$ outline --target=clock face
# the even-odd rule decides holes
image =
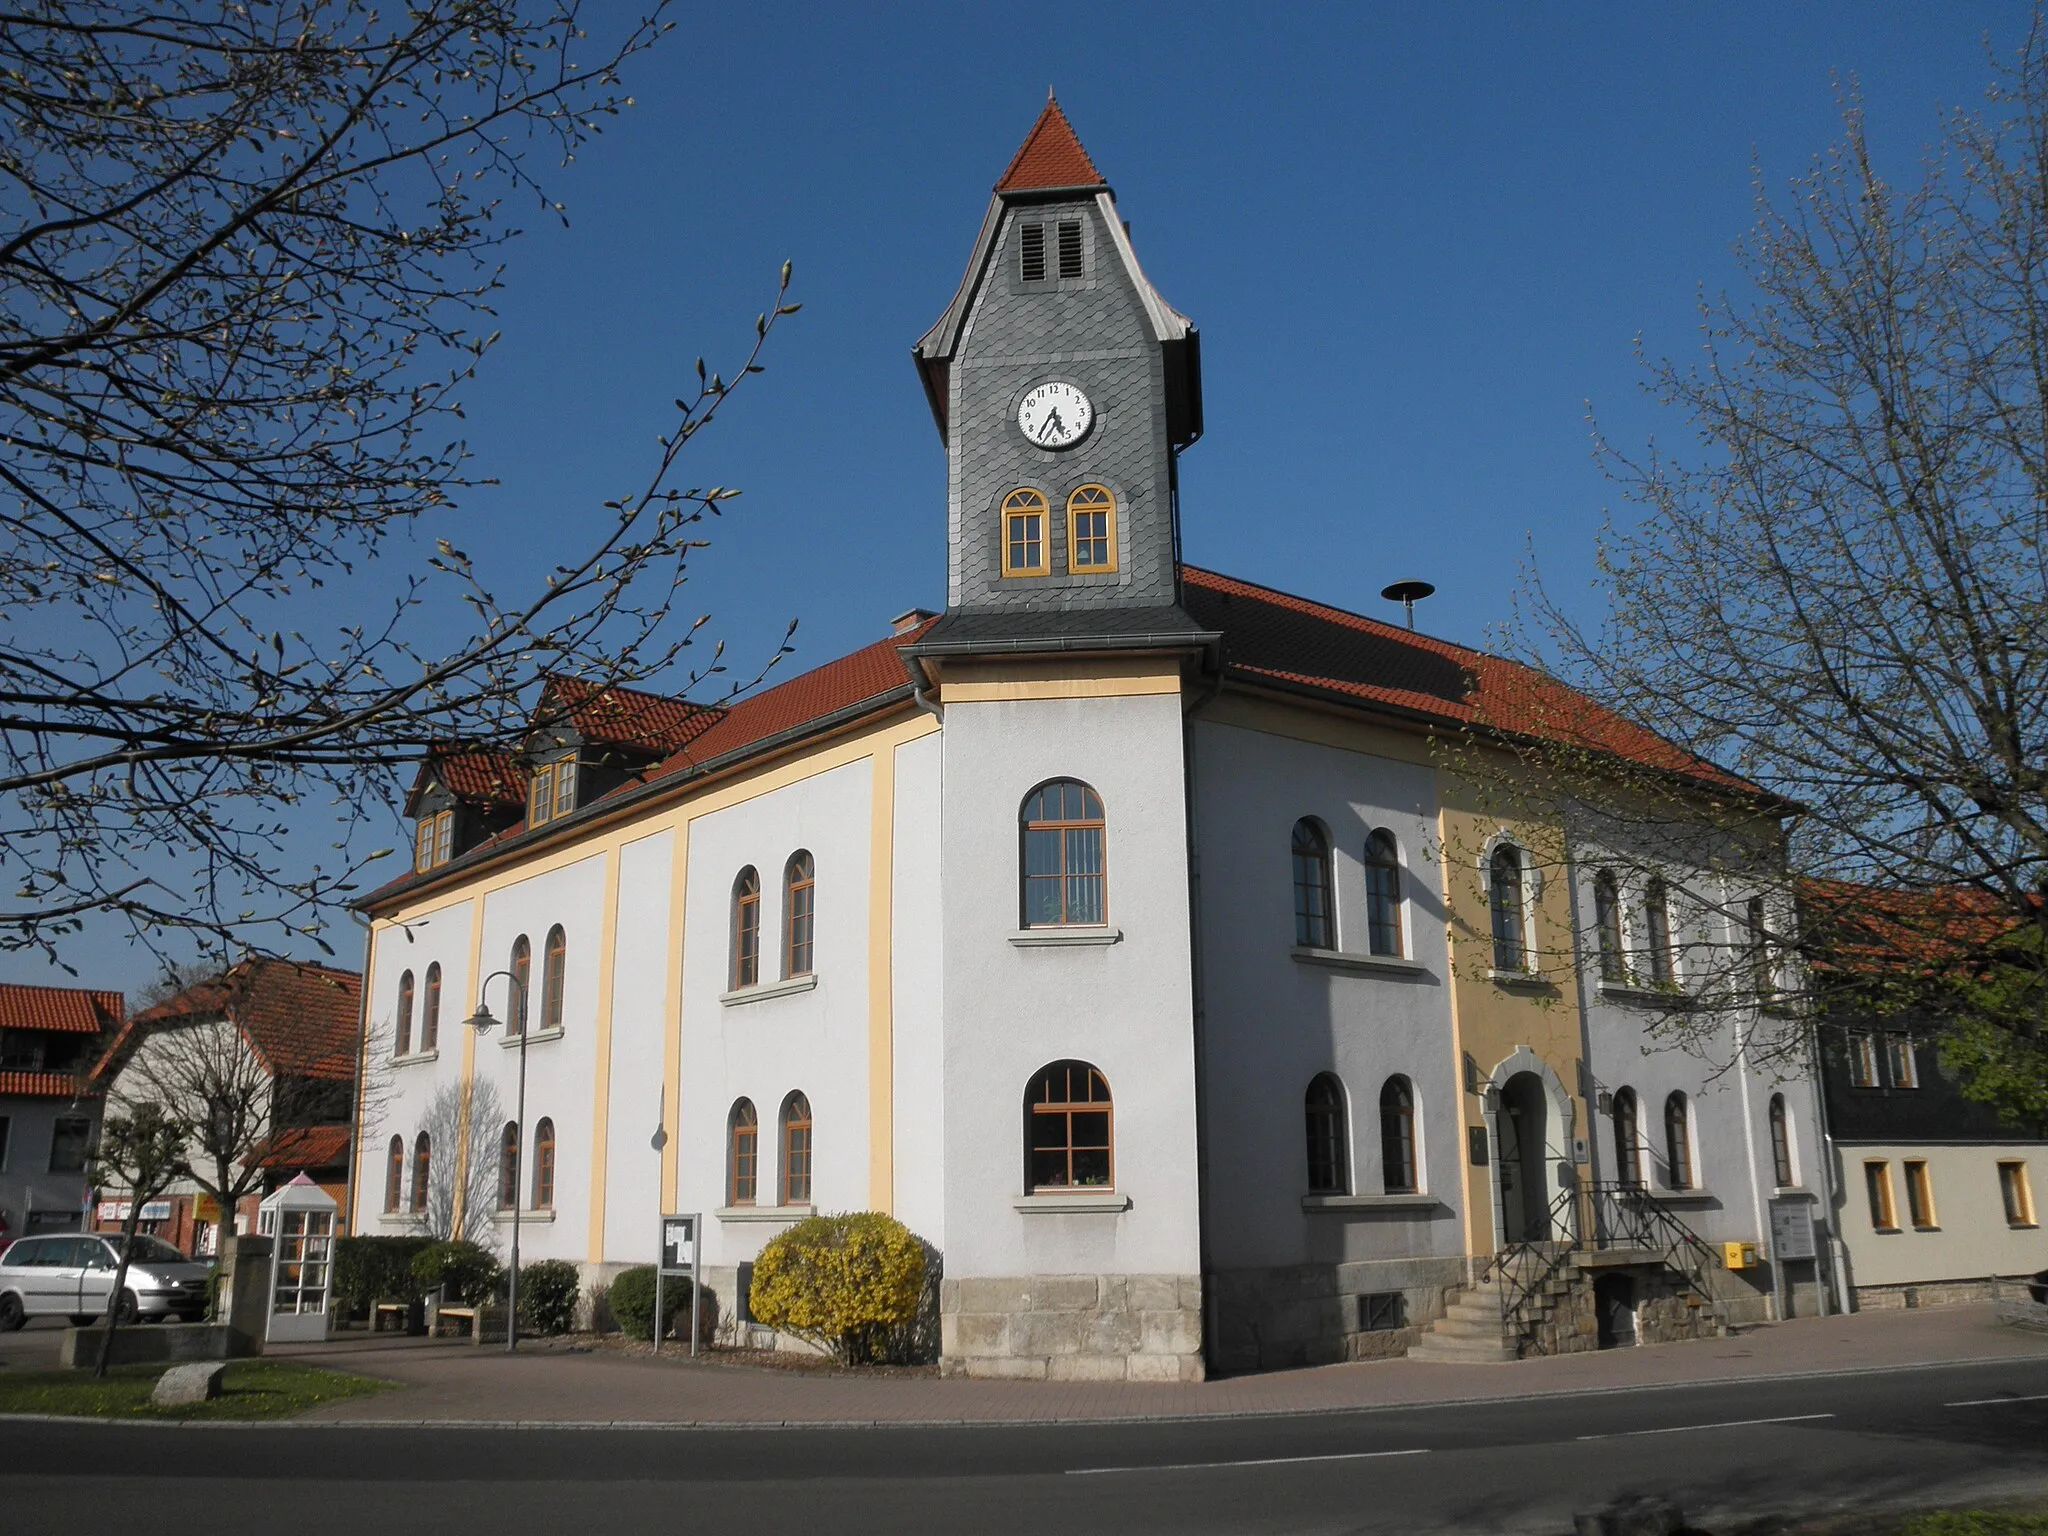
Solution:
[[[1025,395],[1018,408],[1018,424],[1024,436],[1038,446],[1053,449],[1065,448],[1081,440],[1093,425],[1093,408],[1086,395],[1070,383],[1052,381],[1036,386]]]

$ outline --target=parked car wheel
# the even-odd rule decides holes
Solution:
[[[115,1314],[117,1323],[121,1326],[129,1326],[137,1323],[139,1316],[139,1303],[133,1290],[124,1289],[121,1294],[118,1307]]]
[[[22,1328],[27,1318],[20,1298],[11,1293],[0,1295],[0,1332],[9,1332]]]

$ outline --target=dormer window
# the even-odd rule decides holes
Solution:
[[[423,873],[448,862],[452,855],[454,813],[452,808],[419,818],[416,829],[416,872]]]
[[[578,783],[577,762],[573,757],[557,764],[555,770],[554,799],[553,816],[558,818],[567,815],[576,808]]]
[[[541,766],[534,771],[529,788],[528,821],[529,829],[569,815],[577,806],[577,759],[570,757]]]

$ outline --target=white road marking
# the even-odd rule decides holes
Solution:
[[[1829,1419],[1837,1416],[1832,1413],[1815,1414],[1752,1419],[1650,1429],[1604,1434],[1582,1435],[1575,1438],[1580,1441],[1593,1441],[1606,1439],[1697,1431],[1727,1427],[1738,1427]]]
[[[2018,1395],[1952,1402],[1942,1405],[1949,1407],[1982,1406],[2048,1400],[2048,1394]]]
[[[1066,1475],[1089,1475],[1287,1465],[1410,1456],[1428,1454],[1429,1448],[1416,1449],[1212,1462],[1158,1465],[1144,1465],[1066,1469]]]

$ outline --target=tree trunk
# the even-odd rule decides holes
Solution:
[[[133,1242],[139,1223],[143,1202],[138,1190],[130,1202],[131,1208],[123,1229],[121,1248],[112,1289],[108,1301],[105,1328],[94,1374],[96,1379],[104,1379],[109,1369],[113,1337],[119,1324],[119,1314],[132,1252]]]

